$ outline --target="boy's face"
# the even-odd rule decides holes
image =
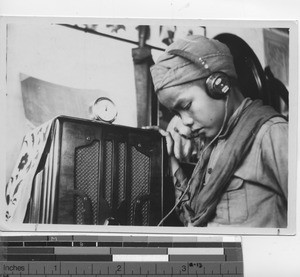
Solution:
[[[208,96],[204,88],[203,80],[199,80],[191,83],[172,87],[164,89],[158,93],[158,98],[161,103],[180,117],[184,125],[190,127],[191,131],[191,137],[201,136],[210,139],[214,138],[220,130],[225,116],[225,100],[216,100]]]

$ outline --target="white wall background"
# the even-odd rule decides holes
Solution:
[[[234,19],[243,20],[247,19],[262,20],[294,20],[298,21],[300,18],[299,0],[288,0],[284,1],[278,0],[254,0],[250,1],[246,0],[213,0],[209,1],[193,0],[171,0],[161,1],[157,0],[147,1],[136,0],[124,1],[120,0],[102,1],[97,0],[87,1],[76,0],[60,1],[40,1],[36,0],[20,1],[3,0],[0,4],[0,13],[8,15],[28,15],[58,16],[109,17],[118,17],[125,18],[129,17],[138,18],[167,18],[172,20],[185,18],[220,19]],[[300,265],[299,261],[300,247],[300,189],[298,189],[296,195],[294,196],[297,201],[297,231],[295,236],[242,236],[244,255],[245,277],[300,277]],[[297,145],[300,145],[299,136],[299,124],[297,123],[294,127],[298,130],[295,138],[297,141],[294,151],[298,153]],[[294,79],[300,79],[298,66],[292,74]],[[294,105],[296,105],[296,115],[299,108],[298,99],[296,96]],[[0,102],[1,110],[5,109],[2,92],[2,98]],[[5,70],[3,62],[6,60],[1,57],[0,68]],[[1,163],[4,164],[3,154],[5,151],[1,147]],[[299,92],[298,83],[296,83],[294,93],[298,95]],[[5,170],[1,165],[1,177],[2,183]],[[5,76],[1,76],[1,89],[5,81]],[[0,135],[1,145],[4,145],[3,135]],[[298,51],[299,45],[299,34],[296,39]],[[299,63],[298,53],[295,58]],[[297,165],[297,173],[300,169]]]
[[[118,41],[111,39],[60,26],[48,24],[28,24],[24,23],[9,24],[7,30],[7,95],[6,100],[7,104],[6,139],[7,161],[7,176],[9,176],[15,163],[24,134],[32,128],[25,119],[20,80],[20,74],[22,74],[59,85],[85,90],[97,90],[104,91],[105,95],[99,95],[98,97],[108,95],[116,104],[118,108],[118,116],[115,123],[130,126],[136,126],[136,102],[134,76],[131,49],[136,47],[135,45]],[[70,115],[63,111],[62,115]],[[72,99],[70,99],[70,105],[72,105]]]

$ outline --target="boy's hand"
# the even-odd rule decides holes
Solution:
[[[184,125],[179,117],[175,116],[171,120],[168,126],[166,131],[162,129],[157,126],[148,126],[143,128],[147,129],[151,129],[158,130],[162,136],[166,137],[167,149],[169,156],[174,157],[178,160],[183,161],[188,161],[190,158],[192,153],[195,148],[194,140],[187,139],[191,132],[190,128]]]
[[[190,136],[191,132],[190,128],[184,125],[181,120],[178,116],[174,116],[171,120],[167,128],[167,130],[170,134],[173,140],[173,152],[175,157],[179,160],[184,161],[188,161],[190,158],[194,149],[194,141],[188,138]]]

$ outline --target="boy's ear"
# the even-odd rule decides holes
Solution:
[[[230,80],[228,76],[225,73],[221,72],[213,72],[207,77],[206,82],[206,91],[208,95],[214,99],[222,99],[226,98],[230,90]]]

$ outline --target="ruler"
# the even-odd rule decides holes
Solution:
[[[12,276],[32,276],[36,277],[43,276],[111,276],[137,276],[145,277],[158,276],[180,276],[239,277],[243,276],[243,264],[242,245],[239,238],[230,239],[222,237],[201,237],[153,236],[74,236],[9,236],[0,238],[0,275],[5,277]]]

